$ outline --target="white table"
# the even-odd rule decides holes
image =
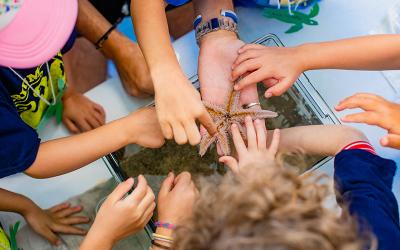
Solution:
[[[249,42],[267,33],[273,33],[278,35],[285,45],[291,46],[306,42],[330,40],[367,34],[378,25],[394,2],[390,0],[355,0],[351,1],[345,0],[323,0],[320,4],[321,10],[319,15],[315,19],[319,22],[319,26],[305,26],[303,30],[297,33],[288,35],[283,33],[290,25],[262,17],[261,10],[241,8],[238,9],[240,20],[240,33],[243,40]],[[111,177],[101,160],[97,160],[85,167],[72,173],[57,177],[44,180],[36,180],[21,174],[16,175],[0,180],[0,187],[15,191],[29,196],[40,205],[46,207],[62,201],[69,197],[80,193],[90,188],[99,182]],[[331,108],[342,99],[356,92],[372,92],[383,96],[389,99],[393,99],[395,94],[392,88],[380,72],[365,72],[326,70],[322,71],[308,72],[308,75],[321,95]],[[110,79],[87,93],[91,99],[103,105],[107,114],[107,122],[123,116],[139,107],[148,101],[128,97],[124,92],[118,79]],[[182,66],[188,78],[196,73],[198,49],[194,41],[193,34],[188,34],[174,43],[177,55]],[[385,149],[379,146],[378,139],[384,134],[383,130],[371,126],[353,124],[367,134],[372,143],[381,155],[395,159],[400,163],[400,153],[394,150]],[[57,126],[51,122],[44,133],[39,134],[43,140],[58,138],[69,134],[63,126]],[[400,177],[397,176],[394,186],[394,190],[400,190]],[[341,116],[349,112],[344,112],[336,115]],[[324,170],[329,173],[332,169]]]

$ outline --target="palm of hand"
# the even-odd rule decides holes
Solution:
[[[199,59],[199,67],[198,71],[200,83],[201,83],[200,87],[203,100],[219,105],[223,104],[224,96],[228,96],[234,83],[230,80],[233,63],[237,57],[237,52],[244,44],[244,42],[238,39],[231,40],[233,39],[225,40],[213,41],[201,47]],[[241,104],[253,102],[258,102],[258,96],[256,86],[251,86],[242,90],[241,98],[240,100]]]

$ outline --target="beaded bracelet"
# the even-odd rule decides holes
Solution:
[[[151,234],[153,235],[153,239],[157,238],[159,239],[163,239],[168,241],[173,242],[173,238],[168,236],[161,235],[156,233]]]
[[[151,242],[152,245],[162,249],[170,250],[171,248],[171,247],[163,245],[158,243],[153,240]]]
[[[173,230],[177,227],[174,224],[166,222],[156,221],[155,224],[156,227],[161,227],[167,229]]]

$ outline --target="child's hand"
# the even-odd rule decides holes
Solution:
[[[155,86],[161,86],[155,89],[155,102],[157,111],[157,115],[161,126],[162,132],[165,138],[170,139],[174,138],[177,144],[184,144],[188,142],[192,145],[197,145],[200,141],[201,138],[199,130],[196,124],[196,119],[207,129],[210,134],[214,134],[216,131],[216,127],[211,117],[207,111],[201,100],[199,92],[192,86],[191,82],[187,79],[183,73],[177,73],[178,77],[172,72],[167,72],[162,75],[160,80],[154,79]]]
[[[237,81],[240,77],[245,76],[239,80],[235,86],[235,90],[240,90],[249,85],[263,82],[268,88],[265,93],[265,97],[277,96],[281,95],[291,87],[303,71],[300,55],[297,57],[296,48],[290,48],[268,47],[256,44],[247,44],[238,50],[238,56],[232,67],[232,81]]]
[[[379,96],[373,94],[363,93],[359,93],[345,99],[338,104],[335,108],[338,111],[342,111],[346,109],[350,109],[359,108],[364,110],[364,112],[344,116],[341,120],[344,122],[365,123],[371,125],[375,125],[387,130],[388,134],[383,137],[380,141],[382,146],[400,149],[400,105],[395,103],[390,102]]]
[[[164,181],[161,187],[160,191],[158,195],[158,219],[163,222],[171,223],[177,225],[181,224],[185,219],[191,215],[194,202],[195,202],[198,195],[198,191],[192,179],[191,180],[191,175],[187,172],[183,172],[176,177],[175,177],[173,173],[169,173],[167,177]]]
[[[105,112],[103,108],[80,93],[73,90],[65,94],[63,98],[63,103],[64,107],[62,120],[64,124],[70,132],[75,133],[83,132],[92,130],[105,124]]]
[[[26,211],[23,215],[25,219],[34,231],[54,245],[60,245],[61,241],[57,235],[57,233],[69,234],[78,235],[82,235],[86,234],[86,230],[79,228],[73,225],[87,223],[89,222],[89,218],[81,216],[75,216],[75,214],[82,211],[82,206],[75,206],[71,207],[69,203],[63,203],[46,210],[43,210],[36,206],[36,205]]]
[[[140,175],[138,178],[138,185],[129,195],[128,193],[134,185],[134,179],[130,178],[126,181],[118,185],[112,193],[108,197],[102,205],[97,215],[92,227],[89,232],[86,240],[88,244],[93,244],[89,241],[97,240],[100,246],[109,246],[131,234],[143,229],[152,216],[155,208],[155,197],[153,192],[147,183],[144,177]]]
[[[129,116],[128,123],[126,126],[129,131],[128,133],[132,135],[131,138],[131,143],[138,144],[145,147],[154,148],[158,148],[162,146],[165,142],[163,134],[162,134],[160,125],[157,118],[156,112],[154,107],[147,107],[138,110],[134,112]]]
[[[258,164],[267,165],[270,163],[275,161],[275,157],[278,150],[280,133],[279,130],[275,130],[273,134],[272,140],[268,149],[267,146],[266,130],[262,120],[255,120],[253,126],[253,122],[250,117],[246,117],[247,142],[248,146],[247,147],[244,141],[241,136],[237,125],[232,125],[232,135],[234,143],[238,156],[238,161],[234,158],[230,156],[226,156],[220,157],[219,161],[223,163],[229,167],[233,172],[237,174],[241,172],[243,168],[249,165],[254,164]]]

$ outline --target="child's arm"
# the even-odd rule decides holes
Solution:
[[[88,132],[77,135],[49,141],[41,144],[34,163],[24,172],[28,175],[35,178],[47,178],[71,172],[86,165],[91,162],[107,154],[115,151],[129,144],[139,144],[148,147],[160,147],[164,142],[154,108],[144,108],[128,116]]]
[[[329,42],[305,44],[297,47],[289,48],[277,48],[251,44],[245,46],[239,50],[239,55],[233,66],[232,77],[234,81],[246,73],[251,73],[238,82],[237,89],[241,89],[245,86],[263,81],[269,88],[266,92],[267,96],[275,96],[283,94],[295,81],[301,73],[308,70],[323,69],[341,69],[364,70],[383,70],[396,69],[400,68],[400,35],[375,35]]]
[[[131,9],[132,17],[139,44],[147,62],[153,82],[155,91],[155,99],[158,118],[160,122],[163,134],[168,139],[174,138],[178,144],[183,144],[188,141],[193,145],[200,143],[200,133],[195,122],[197,118],[210,134],[214,134],[216,130],[215,125],[212,120],[201,101],[200,95],[191,84],[181,69],[171,43],[170,40],[166,18],[164,1],[160,0],[138,0],[131,3]]]
[[[57,245],[62,244],[56,233],[83,235],[87,232],[85,230],[74,226],[76,224],[88,223],[89,218],[80,216],[73,216],[82,210],[82,206],[76,206],[72,207],[67,203],[60,204],[46,210],[44,210],[39,207],[31,200],[25,196],[2,189],[0,189],[0,211],[14,212],[19,214],[24,217],[27,222],[34,231],[46,239],[52,244]]]
[[[307,155],[334,156],[347,145],[353,142],[360,141],[369,141],[364,134],[358,130],[352,127],[340,125],[311,125],[309,126],[302,126],[289,128],[281,130],[281,137],[279,147],[279,152],[292,152],[300,150],[303,153]],[[268,131],[268,135],[267,138],[271,138],[272,131]]]
[[[281,153],[299,151],[307,155],[335,156],[339,152],[347,145],[353,142],[360,141],[368,141],[363,133],[353,128],[340,125],[322,125],[304,126],[281,129],[279,133],[276,131],[266,131],[260,120],[254,120],[254,126],[249,116],[246,120],[246,124],[248,143],[248,147],[243,140],[236,125],[232,125],[232,132],[233,140],[238,156],[238,161],[230,156],[224,156],[220,158],[220,161],[228,165],[234,172],[239,172],[242,167],[253,163],[258,164],[267,165],[275,160],[275,156],[277,152]],[[266,136],[262,135],[266,132]]]

